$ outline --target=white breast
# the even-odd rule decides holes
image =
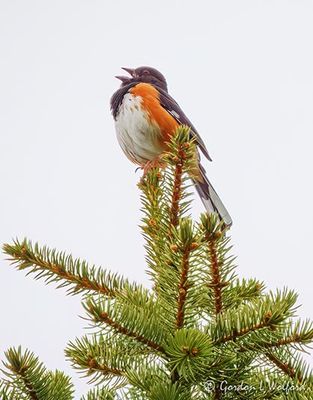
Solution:
[[[156,158],[162,151],[159,140],[161,135],[160,130],[156,124],[151,122],[146,113],[142,111],[141,104],[142,98],[128,93],[124,97],[123,101],[120,106],[116,119],[115,124],[117,136],[120,145],[127,157],[132,161],[141,165]]]

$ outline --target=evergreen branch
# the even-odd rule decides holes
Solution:
[[[287,346],[291,345],[293,347],[297,350],[300,345],[300,350],[304,351],[302,346],[308,346],[312,343],[313,339],[313,327],[311,321],[304,321],[302,324],[301,321],[297,321],[295,325],[290,322],[289,327],[283,325],[281,329],[277,329],[271,333],[272,336],[267,335],[261,336],[256,336],[251,343],[246,343],[241,346],[239,351],[244,352],[248,351],[261,352],[267,349],[276,348]]]
[[[111,390],[119,388],[127,384],[127,374],[137,370],[140,366],[153,367],[154,360],[153,356],[148,358],[146,354],[142,352],[142,348],[133,345],[131,341],[123,339],[117,336],[106,337],[102,335],[93,335],[91,341],[87,336],[80,339],[76,339],[76,343],[70,343],[66,350],[66,354],[71,360],[75,368],[84,371],[86,376],[92,375],[93,377],[90,382],[101,382],[105,381],[110,384]],[[161,366],[159,359],[156,365]]]
[[[44,400],[49,400],[49,395],[52,400],[71,400],[73,396],[74,390],[72,383],[70,378],[61,371],[55,370],[57,371],[51,372],[50,370],[45,378],[49,386],[47,388],[47,394],[44,395]]]
[[[190,130],[185,127],[179,127],[176,133],[168,144],[168,152],[162,155],[167,167],[163,175],[156,171],[148,172],[144,180],[139,183],[142,191],[142,200],[144,216],[143,220],[144,224],[142,228],[146,241],[147,259],[150,269],[149,273],[153,276],[154,284],[153,288],[163,309],[163,314],[159,318],[164,318],[169,326],[175,329],[177,324],[177,313],[173,313],[172,305],[177,297],[177,292],[180,288],[180,301],[176,300],[176,307],[179,302],[180,308],[178,319],[182,319],[185,298],[183,285],[187,284],[178,272],[181,267],[181,259],[174,254],[179,246],[177,232],[179,228],[179,220],[187,209],[190,202],[183,201],[187,196],[185,183],[187,178],[186,174],[192,167],[192,162],[196,150],[193,142],[190,138]],[[172,282],[171,294],[167,292],[167,287]]]
[[[187,400],[191,397],[187,397],[183,392],[182,388],[178,385],[171,383],[166,383],[165,385],[163,384],[156,384],[151,388],[151,392],[149,394],[149,400],[158,400],[162,399],[171,400]]]
[[[196,304],[193,298],[190,299],[190,306],[187,302],[187,297],[189,293],[191,297],[190,289],[195,286],[191,276],[193,267],[193,260],[191,257],[191,253],[199,247],[196,236],[193,231],[193,225],[191,219],[185,218],[180,221],[179,226],[175,234],[174,239],[177,244],[175,250],[172,245],[172,248],[176,253],[176,260],[175,265],[177,265],[178,279],[178,286],[177,303],[176,326],[177,329],[181,329],[185,323],[185,319],[187,308],[193,308]]]
[[[92,376],[90,383],[98,382],[101,383],[105,381],[110,382],[114,381],[116,387],[125,385],[126,381],[124,375],[127,363],[125,359],[125,354],[129,357],[136,355],[134,351],[127,348],[120,342],[119,345],[111,339],[106,339],[101,335],[93,335],[90,341],[86,335],[80,339],[76,339],[75,344],[74,342],[70,342],[65,350],[65,353],[72,363],[73,367],[80,370],[85,373],[85,376]]]
[[[223,286],[221,283],[221,279],[219,269],[219,265],[217,252],[215,240],[209,240],[209,258],[211,265],[212,281],[211,279],[210,286],[213,288],[215,301],[215,311],[216,315],[220,313],[222,310],[222,290]]]
[[[260,330],[264,328],[270,328],[271,326],[269,323],[267,318],[265,317],[263,321],[257,324],[247,327],[242,328],[239,330],[234,329],[232,333],[223,337],[219,339],[214,342],[215,344],[219,344],[227,342],[232,340],[236,340],[236,339],[249,333],[252,333],[258,330]]]
[[[115,321],[110,317],[108,312],[103,310],[99,305],[95,303],[93,299],[88,299],[85,305],[85,309],[86,309],[90,317],[92,317],[93,321],[97,323],[104,323],[110,326],[116,332],[127,336],[134,339],[139,342],[149,347],[154,350],[164,353],[164,349],[162,346],[155,342],[146,338],[142,335],[132,331],[119,323]]]
[[[134,338],[139,342],[144,344],[153,349],[164,353],[164,348],[158,344],[148,339],[147,339],[141,335],[139,335],[134,332],[132,332],[126,328],[115,322],[104,312],[103,312],[101,316],[103,322],[109,325],[116,331],[130,337]]]
[[[188,173],[192,175],[194,169],[196,152],[194,140],[190,136],[190,128],[186,126],[179,126],[168,144],[169,148],[168,152],[164,155],[164,159],[169,163],[172,176],[170,182],[169,188],[169,216],[170,230],[168,233],[171,237],[173,228],[177,227],[179,223],[179,219],[182,215],[182,212],[188,207],[189,201],[186,205],[181,204],[183,199],[186,195],[185,193],[184,180],[185,182],[184,174]]]
[[[234,278],[233,276],[229,276],[234,267],[233,264],[233,257],[229,258],[226,258],[226,254],[230,249],[227,245],[230,239],[225,236],[225,228],[223,222],[219,222],[218,217],[214,214],[209,215],[207,214],[202,214],[201,217],[200,232],[202,232],[204,245],[206,245],[207,255],[209,263],[209,270],[208,272],[210,280],[207,285],[213,295],[214,311],[215,318],[223,311],[223,291],[231,282]]]
[[[313,398],[309,395],[313,393],[312,388],[302,383],[300,384],[279,371],[273,370],[269,371],[261,368],[253,371],[247,378],[242,386],[243,389],[246,387],[251,389],[248,392],[243,390],[243,395],[249,396],[249,400],[255,399],[260,400],[258,399],[292,400],[308,400]]]
[[[13,348],[9,349],[6,353],[7,362],[4,362],[4,365],[8,371],[2,371],[6,375],[20,388],[22,387],[28,396],[32,400],[39,400],[39,396],[37,392],[36,387],[41,386],[42,382],[38,382],[37,379],[42,379],[42,376],[45,371],[43,365],[39,363],[38,359],[31,353],[27,351],[22,356],[20,346],[17,350]]]
[[[127,297],[125,301],[126,294],[125,292],[122,298],[116,298],[114,302],[98,298],[96,302],[95,298],[90,297],[82,304],[87,312],[90,319],[97,324],[106,324],[106,328],[111,328],[108,332],[115,332],[130,337],[154,350],[164,353],[164,349],[163,344],[168,334],[166,326],[160,323],[160,317],[162,309],[151,298],[147,300],[145,304],[137,304],[133,298],[130,304]],[[129,296],[134,296],[134,293]]]
[[[138,184],[138,186],[142,193],[141,196],[141,201],[143,206],[141,210],[144,214],[142,221],[145,223],[141,227],[145,235],[147,235],[150,239],[155,240],[158,235],[160,231],[162,222],[161,219],[162,210],[160,210],[163,199],[163,190],[162,188],[163,176],[160,171],[154,168],[148,171]]]
[[[198,316],[203,298],[202,281],[202,276],[198,273],[197,269],[199,265],[200,258],[198,253],[200,248],[198,236],[190,218],[182,218],[178,227],[172,231],[173,236],[169,245],[167,244],[163,254],[164,264],[159,266],[159,273],[156,278],[158,287],[157,296],[157,303],[160,310],[158,317],[162,322],[162,327],[167,328],[169,334],[173,334],[178,327],[195,327],[197,324]]]
[[[158,279],[160,275],[160,270],[163,270],[163,265],[167,265],[167,261],[165,256],[168,245],[167,235],[169,229],[169,225],[165,216],[167,213],[167,205],[164,196],[164,184],[165,174],[163,175],[155,169],[151,169],[147,173],[144,178],[140,180],[139,187],[142,192],[141,196],[142,210],[144,216],[142,219],[143,224],[141,227],[146,243],[145,248],[147,252],[146,258],[150,269],[149,273],[153,276],[154,282],[154,288],[155,293],[159,293],[159,284]]]
[[[67,255],[63,252],[57,252],[55,249],[51,250],[44,246],[41,249],[38,244],[32,245],[33,244],[25,239],[21,242],[15,240],[12,245],[8,244],[3,245],[3,249],[4,253],[10,256],[9,260],[19,270],[29,269],[28,274],[36,274],[35,279],[44,278],[46,283],[55,282],[61,282],[57,287],[68,287],[68,293],[75,294],[84,291],[88,292],[93,291],[109,297],[114,297],[116,293],[122,291],[127,281],[115,274],[109,273],[102,269],[94,266],[89,267],[87,262],[77,259],[73,259],[71,255]]]
[[[239,338],[244,336],[266,328],[273,331],[288,318],[292,316],[295,310],[294,305],[298,296],[292,291],[287,291],[286,288],[283,292],[277,291],[275,295],[272,291],[268,294],[247,304],[244,304],[236,309],[229,309],[217,318],[215,323],[209,325],[210,332],[215,344],[225,343],[229,341],[234,341]]]
[[[23,354],[20,347],[17,349],[11,348],[5,353],[7,361],[3,362],[5,369],[2,371],[7,378],[3,381],[3,385],[6,390],[5,395],[9,396],[15,394],[16,398],[34,400],[69,400],[73,398],[73,387],[68,377],[61,372],[57,371],[53,372],[47,371],[43,364],[39,362],[38,358],[32,353],[26,350]]]
[[[291,344],[295,344],[303,346],[308,346],[312,343],[313,339],[313,323],[307,320],[301,323],[301,321],[297,321],[296,324],[290,324],[289,329],[285,328],[281,333],[283,336],[277,340],[269,341],[266,343],[264,347],[278,347],[285,346]]]
[[[183,158],[185,155],[181,148],[178,152],[179,156],[175,161],[176,165],[175,166],[174,178],[175,177],[170,211],[170,221],[172,226],[176,227],[178,224],[179,203],[181,199],[182,190],[181,190],[183,170]]]
[[[129,390],[128,395],[126,398],[130,400],[175,400],[190,400],[190,393],[186,392],[183,388],[176,383],[166,381],[164,382],[154,381],[148,389],[145,388],[141,389],[135,386]]]
[[[183,174],[193,169],[192,162],[194,159],[195,149],[193,141],[190,137],[190,128],[186,126],[180,126],[171,140],[169,144],[169,151],[166,157],[170,163],[173,169],[174,167],[173,176],[174,180],[171,194],[169,216],[171,229],[177,227],[179,223],[179,218],[181,214],[181,207],[180,203],[184,196],[183,179]],[[170,236],[171,232],[169,232]]]
[[[273,349],[270,351],[265,351],[264,353],[265,357],[269,360],[281,371],[290,378],[294,380],[296,383],[308,385],[312,390],[313,386],[313,377],[311,369],[309,365],[302,359],[300,354],[292,354],[288,352],[283,348],[282,349]]]
[[[264,289],[264,283],[259,281],[255,279],[241,279],[243,280],[236,279],[236,280],[229,285],[230,286],[224,288],[223,294],[224,294],[223,298],[224,308],[227,309],[233,307],[237,307],[244,303],[254,300],[261,297],[263,293]]]
[[[186,218],[181,220],[180,222],[178,231],[176,233],[177,238],[175,239],[179,246],[174,251],[179,251],[181,260],[180,266],[177,271],[179,276],[179,280],[177,302],[176,329],[182,329],[185,324],[185,317],[187,305],[186,301],[187,299],[187,294],[191,286],[191,280],[189,279],[190,261],[190,255],[192,251],[198,248],[198,244],[195,242],[195,238],[193,234],[193,228],[191,220]],[[179,380],[179,371],[177,367],[175,367],[172,372],[172,379],[171,377],[173,383]]]
[[[176,322],[177,329],[181,329],[183,327],[184,323],[184,310],[186,299],[188,287],[187,281],[188,277],[189,265],[189,257],[191,249],[187,247],[184,251],[183,254],[181,270],[181,276],[178,291],[178,309],[177,313]]]
[[[285,394],[284,392],[284,395],[279,397],[275,397],[275,400],[283,400],[287,399],[286,395],[288,396],[288,400],[312,400],[313,398],[313,392],[312,388],[292,386],[294,385],[290,384],[290,386],[286,388],[285,392],[288,392]]]
[[[206,333],[193,329],[187,329],[183,328],[176,331],[175,335],[169,339],[166,347],[166,351],[170,358],[169,361],[169,366],[172,367],[172,371],[177,371],[179,376],[187,382],[191,382],[203,374],[207,375],[209,369],[215,361],[213,354],[212,342]]]
[[[291,378],[293,379],[296,377],[296,373],[295,371],[290,364],[286,363],[281,360],[275,355],[273,353],[267,352],[265,354],[270,361],[277,367],[287,375]],[[299,383],[301,383],[303,378],[302,378],[301,374],[300,376],[298,376]]]
[[[115,394],[113,391],[109,390],[106,388],[99,388],[91,390],[86,394],[86,396],[81,397],[81,400],[114,400],[115,398]]]
[[[278,347],[287,345],[292,344],[298,343],[302,343],[303,339],[300,335],[293,335],[280,339],[276,340],[266,344],[265,347]]]
[[[110,367],[102,363],[101,365],[95,358],[90,358],[88,364],[90,371],[97,371],[104,375],[122,376],[124,372],[116,368]]]
[[[129,383],[138,391],[143,395],[142,399],[146,399],[148,394],[152,392],[154,387],[159,385],[163,386],[167,385],[170,381],[170,376],[166,370],[160,365],[151,365],[144,363],[137,368],[126,371],[126,375]]]
[[[5,384],[6,383],[2,381],[1,383],[0,381],[0,399],[3,400],[22,400],[26,399],[26,396],[23,394],[19,395],[15,389]]]

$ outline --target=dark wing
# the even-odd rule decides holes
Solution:
[[[139,82],[130,82],[132,83],[123,86],[118,89],[113,95],[110,100],[110,106],[114,119],[116,119],[119,109],[120,106],[123,100],[124,96],[129,90],[129,89],[134,86]]]
[[[174,99],[165,91],[159,88],[160,96],[160,102],[163,108],[167,109],[167,112],[171,114],[178,123],[189,126],[191,128],[191,132],[192,136],[196,139],[197,144],[204,155],[208,160],[212,161],[212,160],[204,143],[199,134],[193,125],[183,112],[180,107]]]

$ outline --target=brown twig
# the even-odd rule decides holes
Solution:
[[[214,292],[215,314],[218,315],[222,310],[222,291],[223,285],[221,281],[221,277],[220,275],[218,255],[216,247],[216,242],[214,238],[209,240],[209,242],[208,246],[209,252],[210,266],[212,274],[212,279],[210,283],[210,287],[212,287]]]
[[[179,219],[179,203],[181,199],[182,191],[182,184],[183,168],[183,164],[185,156],[185,155],[184,151],[180,148],[178,152],[178,156],[175,165],[174,180],[174,184],[171,202],[170,217],[170,221],[171,225],[175,227],[178,225]]]
[[[116,294],[114,290],[110,289],[109,288],[89,279],[86,277],[81,278],[74,274],[72,274],[66,271],[56,264],[51,264],[49,269],[49,263],[45,263],[47,264],[46,268],[51,270],[55,274],[68,281],[76,284],[80,288],[95,291],[109,297],[115,297]]]
[[[38,397],[36,392],[32,385],[27,378],[26,373],[28,366],[25,365],[18,371],[15,372],[19,375],[20,375],[21,379],[22,379],[25,386],[28,392],[28,394],[32,400],[39,400],[39,397]]]
[[[214,392],[214,400],[220,400],[222,398],[222,394],[220,389],[217,385],[217,387],[215,387]]]
[[[178,301],[178,308],[176,322],[177,329],[181,329],[182,328],[184,323],[185,309],[185,305],[188,288],[188,283],[187,283],[189,267],[189,256],[191,250],[189,246],[184,252],[182,262],[182,269],[180,281],[178,289],[179,294]]]
[[[296,334],[294,334],[294,335],[271,342],[267,343],[262,343],[262,349],[268,348],[267,349],[275,347],[277,348],[286,345],[293,343],[301,343],[301,339],[300,335]],[[256,350],[256,347],[251,345],[245,345],[245,347],[240,348],[239,352],[244,352],[252,350]]]
[[[164,348],[160,345],[148,339],[143,336],[131,331],[125,327],[116,322],[109,317],[108,313],[104,312],[103,312],[99,315],[97,315],[97,317],[98,321],[101,317],[101,321],[111,326],[116,332],[121,333],[129,337],[131,337],[153,349],[163,353],[165,353],[165,352]]]
[[[239,337],[243,336],[247,334],[267,327],[271,327],[271,324],[266,320],[262,322],[251,327],[248,327],[243,329],[239,331],[235,330],[229,335],[223,337],[219,339],[214,342],[216,344],[224,343],[231,340],[235,340]]]
[[[287,363],[286,363],[281,360],[276,356],[273,354],[269,352],[266,352],[265,354],[267,358],[281,370],[292,379],[297,378],[297,379],[301,384],[303,380],[303,377],[295,372],[295,371],[292,367],[292,366]]]
[[[95,358],[90,358],[88,361],[88,366],[90,370],[96,370],[101,372],[104,374],[110,374],[118,376],[122,376],[124,372],[116,368],[108,367],[107,365],[99,364]]]
[[[10,260],[13,264],[17,264],[17,268],[21,270],[27,268],[31,267],[34,269],[30,272],[36,272],[45,271],[49,273],[57,275],[61,279],[65,280],[75,285],[76,285],[76,290],[88,290],[100,293],[109,297],[115,297],[116,293],[115,291],[101,284],[95,280],[91,280],[86,276],[82,277],[68,271],[61,265],[56,264],[51,261],[42,259],[38,256],[34,256],[28,249],[29,248],[22,246],[20,250],[13,246],[7,244],[3,246],[4,252],[11,256]]]

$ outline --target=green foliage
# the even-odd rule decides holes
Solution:
[[[17,268],[44,279],[47,283],[57,282],[59,287],[66,287],[70,294],[83,293],[82,304],[93,332],[83,337],[70,341],[65,351],[66,356],[75,368],[93,384],[101,384],[80,399],[84,400],[138,400],[271,399],[275,400],[290,399],[304,400],[313,398],[312,374],[301,355],[313,342],[313,325],[309,322],[295,319],[297,295],[291,290],[266,291],[264,283],[252,278],[243,280],[236,275],[235,259],[231,254],[230,238],[224,224],[214,215],[203,214],[198,222],[194,222],[189,215],[191,203],[191,179],[196,172],[197,160],[196,148],[187,128],[180,127],[168,145],[168,151],[161,157],[167,168],[152,168],[140,181],[143,218],[141,227],[145,241],[147,272],[152,282],[151,290],[134,284],[121,277],[57,251],[23,240],[4,245],[4,251]],[[59,372],[51,373],[28,351],[10,349],[7,353],[0,395],[1,400],[22,399],[72,399],[72,387],[68,377]]]
[[[54,249],[51,250],[45,246],[41,248],[36,242],[34,245],[26,239],[20,242],[17,238],[12,245],[4,243],[3,248],[4,253],[8,255],[11,262],[19,270],[28,269],[27,274],[35,274],[35,279],[44,279],[46,283],[57,282],[59,288],[67,287],[69,294],[87,293],[92,292],[100,293],[107,297],[114,297],[117,292],[122,291],[125,285],[129,284],[127,280],[121,277],[117,274],[108,272],[101,268],[95,266],[89,267],[88,263],[72,257],[64,252],[59,252]],[[138,286],[134,285],[134,289]]]
[[[41,400],[66,400],[73,399],[73,387],[69,377],[62,372],[58,371],[52,372],[47,370],[34,354],[28,351],[22,352],[20,346],[18,349],[10,348],[5,354],[7,360],[3,362],[5,369],[2,370],[4,377],[2,384],[2,392],[0,389],[0,398],[4,400],[7,399],[22,400],[26,399]]]
[[[203,332],[193,329],[181,329],[176,331],[175,335],[168,340],[168,344],[166,348],[166,351],[170,358],[168,365],[178,372],[178,373],[185,381],[193,381],[198,377],[208,372],[209,368],[213,367],[215,362],[215,358],[211,351],[213,350],[211,338]]]
[[[115,396],[115,392],[113,391],[111,391],[105,388],[98,388],[88,392],[87,395],[82,397],[81,400],[114,400]]]

